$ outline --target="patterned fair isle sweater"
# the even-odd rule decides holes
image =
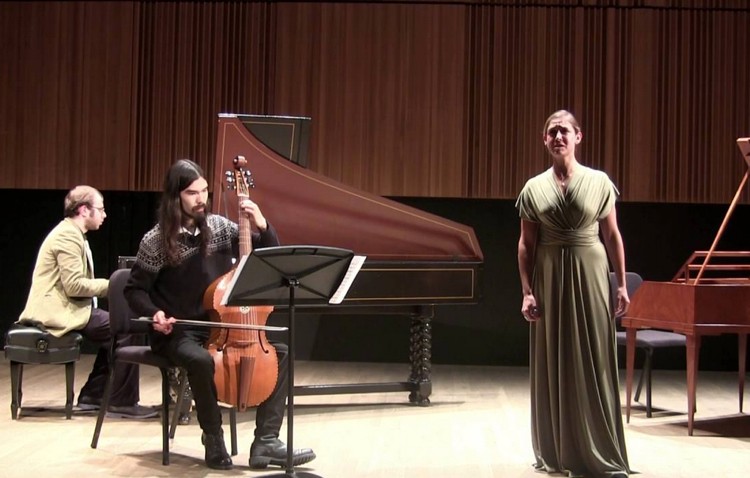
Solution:
[[[184,233],[179,235],[179,263],[175,266],[168,264],[166,254],[162,244],[161,233],[159,224],[145,234],[140,244],[135,263],[131,270],[131,275],[125,289],[125,296],[133,312],[142,316],[151,317],[160,310],[177,319],[209,320],[203,305],[203,294],[214,280],[228,272],[233,266],[233,259],[238,254],[239,232],[238,225],[221,216],[209,215],[207,219],[212,232],[212,238],[209,244],[207,257],[202,257],[199,250],[199,237]],[[279,242],[274,227],[269,223],[266,231],[252,234],[253,248],[278,246]]]

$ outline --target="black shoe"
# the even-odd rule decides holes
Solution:
[[[80,409],[86,411],[96,411],[100,409],[101,405],[101,399],[98,399],[84,395],[80,395],[78,399],[77,406]]]
[[[113,418],[145,419],[157,417],[159,416],[159,411],[150,407],[145,407],[137,404],[132,406],[119,406],[109,405],[107,412],[107,416]]]
[[[255,469],[261,469],[266,468],[269,464],[282,467],[286,467],[287,463],[287,447],[281,440],[277,439],[271,440],[255,440],[251,446],[250,452],[249,467]],[[312,449],[307,448],[303,449],[293,449],[292,466],[298,466],[314,460],[316,456]]]
[[[214,434],[209,434],[203,433],[201,439],[205,447],[205,462],[208,467],[214,469],[227,470],[232,469],[233,466],[231,458],[228,453],[225,446],[222,433]]]

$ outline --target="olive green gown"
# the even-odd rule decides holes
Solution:
[[[541,311],[541,318],[530,326],[530,365],[532,442],[537,468],[551,472],[563,472],[572,477],[598,478],[629,472],[620,404],[614,321],[610,304],[609,267],[605,248],[599,237],[599,221],[610,214],[618,192],[605,173],[579,165],[565,193],[558,187],[551,169],[529,180],[519,195],[517,207],[522,218],[539,224],[532,284],[534,294]]]

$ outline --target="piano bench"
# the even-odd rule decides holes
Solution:
[[[14,324],[7,333],[4,348],[5,356],[10,362],[11,388],[11,416],[13,420],[19,419],[22,397],[22,388],[23,368],[24,364],[64,364],[66,371],[66,396],[65,413],[66,419],[70,419],[72,415],[74,388],[75,364],[80,356],[81,343],[83,339],[82,335],[75,331],[67,333],[61,337],[57,337],[35,326]]]

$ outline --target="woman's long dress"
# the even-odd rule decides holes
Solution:
[[[521,218],[539,223],[532,284],[537,303],[541,310],[541,318],[530,326],[530,363],[532,438],[537,467],[550,472],[566,472],[571,476],[594,478],[629,472],[620,405],[614,321],[610,304],[609,267],[605,248],[599,238],[599,221],[609,214],[615,203],[617,191],[605,173],[579,165],[564,194],[558,186],[551,169],[529,180],[520,194],[517,203]]]

